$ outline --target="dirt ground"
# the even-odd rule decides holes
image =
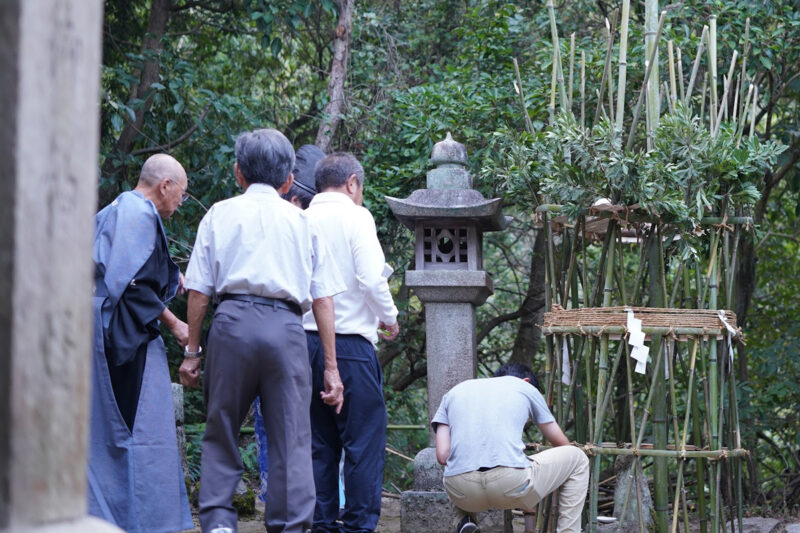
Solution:
[[[401,513],[399,497],[384,497],[382,500],[382,506],[381,515],[377,529],[379,533],[400,533],[400,517]],[[263,523],[263,515],[257,512],[254,517],[238,521],[238,533],[263,533],[265,530]],[[524,530],[523,522],[521,517],[515,517],[514,524],[514,533],[520,533]],[[191,533],[200,533],[200,528],[191,530]]]

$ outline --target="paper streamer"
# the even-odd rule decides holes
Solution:
[[[733,337],[737,336],[737,331],[728,323],[726,319],[724,310],[718,310],[718,316],[720,320],[724,325],[727,330],[728,336],[729,359],[732,366],[734,360]]]
[[[644,345],[645,335],[641,330],[642,320],[635,318],[634,313],[632,309],[626,309],[627,315],[627,329],[629,334],[629,338],[628,342],[633,348],[630,355],[633,359],[637,361],[635,368],[635,372],[642,374],[646,374],[646,366],[649,356],[649,347]]]
[[[564,337],[562,347],[562,376],[561,380],[564,385],[570,385],[571,381],[571,366],[570,362],[568,346],[566,338]]]

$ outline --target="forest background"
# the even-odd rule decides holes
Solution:
[[[383,195],[403,198],[424,185],[431,147],[449,132],[467,147],[476,187],[487,197],[501,196],[512,225],[485,238],[485,268],[495,280],[495,295],[478,310],[479,374],[486,375],[509,359],[542,366],[543,352],[539,327],[545,304],[543,238],[534,218],[535,202],[524,185],[535,164],[523,147],[547,128],[553,51],[545,1],[451,0],[111,0],[105,1],[99,206],[134,186],[141,163],[152,153],[171,152],[189,173],[191,198],[166,224],[173,256],[185,268],[199,221],[210,204],[238,193],[232,172],[234,139],[240,131],[269,126],[283,131],[297,147],[307,143],[355,153],[366,169],[365,205],[373,213],[388,262],[397,270],[390,283],[400,312],[401,338],[379,347],[390,424],[418,426],[389,432],[388,446],[408,457],[427,444],[426,422],[424,308],[403,283],[404,271],[413,265],[413,235],[390,214]],[[800,332],[795,305],[800,291],[800,226],[800,1],[741,0],[707,1],[688,0],[660,6],[668,12],[663,36],[684,49],[682,70],[688,76],[703,26],[714,13],[718,18],[719,58],[741,50],[748,17],[751,49],[746,71],[759,87],[755,135],[786,147],[758,182],[759,198],[752,211],[757,227],[743,239],[736,269],[736,310],[748,342],[737,351],[736,369],[744,446],[752,451],[745,477],[745,501],[762,512],[795,512],[800,504],[800,426],[796,415],[800,397]],[[586,121],[592,123],[605,63],[608,18],[620,6],[609,0],[572,0],[555,3],[563,57],[568,57],[568,36],[575,34],[576,49],[586,53]],[[629,92],[639,91],[644,74],[643,6],[632,1],[628,69]],[[190,459],[194,461],[204,418],[201,394],[186,392]],[[409,486],[410,464],[396,454],[388,455],[385,489],[395,491]],[[515,87],[514,58],[519,62],[524,99],[533,133],[529,132]],[[252,446],[243,447],[247,467],[255,466]],[[168,350],[173,363],[179,363],[180,351],[173,342]],[[185,315],[185,302],[179,298],[172,306],[179,316]],[[571,101],[578,106],[577,84]],[[198,475],[193,461],[189,474]]]

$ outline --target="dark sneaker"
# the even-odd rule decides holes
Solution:
[[[456,528],[455,533],[480,533],[480,529],[478,527],[471,519],[469,515],[465,515],[459,522]]]

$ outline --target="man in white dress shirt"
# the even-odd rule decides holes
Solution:
[[[346,285],[346,290],[334,297],[337,362],[345,390],[345,401],[341,413],[317,398],[312,399],[311,412],[313,461],[317,498],[313,533],[374,532],[380,514],[387,418],[382,389],[382,370],[374,349],[379,337],[392,341],[398,334],[397,312],[386,279],[391,273],[378,240],[373,216],[362,205],[364,170],[355,157],[345,153],[334,153],[321,160],[315,170],[316,194],[306,212],[313,232],[327,245]],[[306,331],[314,385],[318,388],[323,381],[324,361],[321,339],[322,329],[318,320],[306,313],[303,320]],[[339,523],[338,464],[343,449],[344,457],[345,510]]]
[[[311,459],[311,434],[308,405],[313,394],[301,313],[312,310],[319,326],[324,372],[318,384],[319,399],[335,413],[342,409],[343,388],[337,367],[333,328],[333,296],[345,288],[326,246],[314,237],[303,211],[280,198],[291,186],[295,153],[289,141],[277,130],[263,129],[241,134],[236,140],[234,172],[245,194],[214,204],[201,221],[187,272],[189,339],[180,372],[183,385],[196,385],[199,379],[199,360],[202,323],[211,297],[219,299],[208,337],[204,384],[207,418],[202,450],[199,516],[203,532],[236,532],[237,516],[231,501],[243,470],[238,447],[239,428],[257,394],[261,397],[270,463],[265,523],[268,532],[304,533],[311,525],[315,500]]]

